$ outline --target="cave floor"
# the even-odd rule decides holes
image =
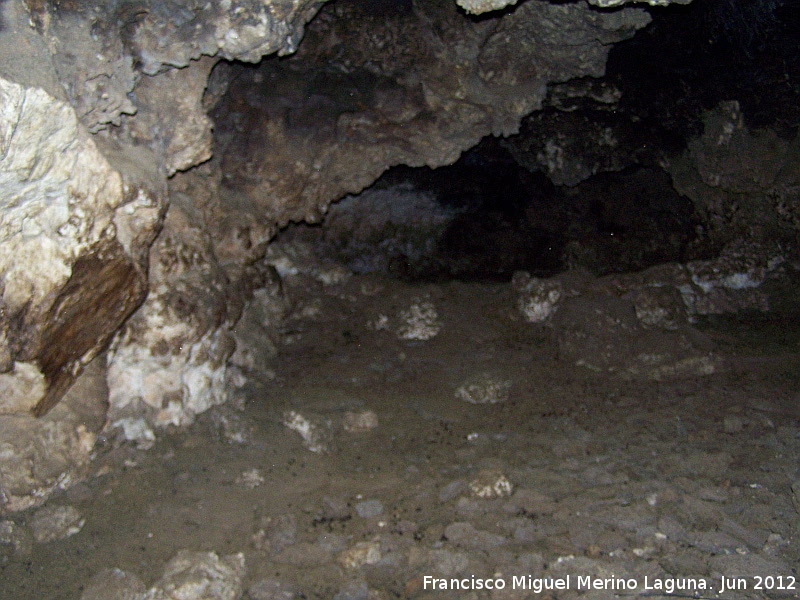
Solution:
[[[598,374],[561,361],[545,330],[517,319],[509,284],[452,284],[416,286],[357,276],[342,285],[289,289],[294,311],[278,342],[279,355],[251,373],[231,404],[211,410],[188,429],[168,431],[148,451],[110,441],[98,453],[91,478],[48,503],[74,505],[87,519],[80,533],[61,541],[34,545],[31,555],[0,566],[0,598],[78,598],[94,574],[112,566],[139,577],[148,587],[161,576],[164,564],[182,548],[246,555],[245,598],[578,598],[664,595],[657,582],[677,584],[672,596],[718,598],[797,598],[800,593],[800,487],[790,488],[800,477],[800,333],[797,322],[714,320],[702,325],[726,366],[713,375],[654,382]],[[404,340],[382,326],[381,315],[394,316],[414,297],[428,300],[437,308],[441,331],[430,340]],[[472,404],[456,397],[455,390],[478,375],[510,386],[502,403]],[[425,577],[503,578],[503,592],[425,590]],[[570,589],[541,592],[512,588],[515,577],[564,579],[570,575]],[[579,577],[634,579],[638,588],[579,591]],[[320,452],[311,452],[299,433],[284,425],[291,410],[311,424]],[[365,411],[375,412],[378,426],[362,432],[342,424]],[[745,578],[746,589],[720,591],[721,578]]]

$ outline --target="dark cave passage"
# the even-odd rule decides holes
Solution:
[[[633,166],[616,173],[602,173],[574,187],[555,186],[541,173],[531,173],[519,165],[498,139],[487,138],[452,165],[436,169],[399,166],[388,170],[371,188],[331,205],[328,216],[318,226],[292,225],[277,240],[301,238],[313,244],[318,255],[342,262],[355,273],[378,273],[409,281],[430,282],[454,279],[465,281],[510,281],[514,272],[525,270],[537,277],[550,277],[569,269],[584,269],[597,276],[642,270],[659,263],[691,261],[710,256],[710,244],[702,234],[704,228],[690,201],[676,193],[663,171]]]
[[[375,173],[385,172],[375,181],[339,173],[322,189],[370,186],[358,194],[334,195],[334,204],[311,215],[296,215],[286,221],[321,221],[321,225],[289,225],[277,239],[300,237],[314,244],[318,255],[341,261],[355,273],[383,273],[408,281],[508,281],[516,270],[525,270],[538,277],[549,277],[570,269],[585,269],[596,275],[639,271],[658,264],[711,258],[733,240],[749,234],[740,226],[720,226],[703,203],[677,190],[669,166],[704,129],[704,115],[722,103],[735,99],[747,127],[772,127],[783,136],[792,136],[800,119],[800,73],[796,49],[800,20],[793,3],[775,0],[745,6],[726,0],[699,0],[686,6],[648,7],[653,23],[611,49],[605,76],[551,85],[542,107],[523,120],[518,135],[486,137],[452,164],[437,168],[391,165],[395,151],[379,157]],[[343,50],[330,51],[312,68],[299,57],[265,59],[260,65],[220,64],[228,93],[212,112],[225,186],[244,194],[263,193],[264,172],[273,159],[262,158],[272,132],[279,123],[289,147],[300,157],[311,147],[351,143],[349,126],[374,121],[373,110],[393,124],[424,110],[424,88],[389,78],[368,65],[352,66]],[[342,1],[319,17],[334,30],[339,17],[406,19],[414,10],[385,11],[385,5]],[[780,223],[764,223],[762,235],[795,247],[797,234]],[[752,222],[764,216],[758,211],[741,219]],[[486,24],[492,17],[484,15],[472,21]]]

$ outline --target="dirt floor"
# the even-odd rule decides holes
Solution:
[[[747,318],[706,320],[698,324],[724,365],[711,375],[652,381],[597,373],[562,359],[547,327],[525,323],[518,315],[510,284],[449,284],[414,286],[372,277],[353,277],[341,284],[290,289],[291,313],[276,341],[278,356],[256,366],[232,403],[203,415],[189,430],[168,431],[147,451],[109,439],[99,446],[93,476],[47,504],[75,507],[86,520],[78,534],[0,558],[0,599],[78,599],[88,586],[98,599],[96,573],[115,567],[151,586],[163,573],[165,563],[183,549],[245,554],[244,599],[520,598],[596,599],[626,596],[727,598],[800,598],[800,321]],[[406,340],[396,318],[416,300],[423,322],[435,306],[435,337]],[[452,590],[455,577],[460,585],[505,584],[505,590]],[[32,517],[21,513],[12,520],[26,528]]]

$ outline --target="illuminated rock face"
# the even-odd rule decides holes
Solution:
[[[5,339],[2,370],[7,371],[18,361],[36,362],[47,383],[33,409],[40,415],[56,404],[83,366],[91,360],[144,298],[146,279],[139,256],[155,236],[161,199],[116,170],[79,123],[73,109],[40,89],[26,88],[0,79],[0,102],[2,106],[2,162],[0,166],[0,189],[2,217],[0,221],[0,272],[3,276],[2,309],[7,324],[0,335]],[[132,238],[124,235],[135,220],[138,231]]]

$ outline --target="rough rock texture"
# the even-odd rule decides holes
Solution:
[[[151,77],[143,76],[136,89],[138,111],[135,119],[129,119],[121,133],[126,134],[136,143],[149,145],[163,154],[163,165],[169,175],[207,161],[211,156],[212,137],[211,133],[212,125],[202,105],[203,94],[210,71],[216,61],[206,56],[189,67],[169,70]]]
[[[456,0],[456,3],[466,11],[472,14],[480,14],[504,8],[510,5],[516,4],[519,0]]]
[[[596,174],[606,171],[617,171],[635,163],[636,151],[642,146],[635,124],[626,119],[620,119],[617,112],[621,91],[606,81],[587,78],[551,86],[543,109],[525,118],[518,134],[500,142],[512,153],[517,162],[532,172],[541,171],[556,185],[574,186]]]
[[[291,2],[87,3],[25,2],[14,0],[0,4],[0,292],[0,375],[4,392],[3,419],[22,419],[24,410],[43,415],[57,403],[84,366],[103,348],[148,292],[148,281],[153,289],[149,301],[116,342],[110,372],[113,420],[136,400],[156,412],[155,423],[182,422],[223,399],[224,363],[233,344],[220,326],[233,323],[244,298],[225,303],[239,293],[240,275],[246,272],[247,250],[226,240],[225,220],[204,215],[194,218],[195,230],[181,231],[181,208],[175,208],[166,239],[151,251],[150,247],[161,226],[167,204],[166,177],[211,158],[211,125],[203,99],[210,70],[219,58],[258,61],[263,55],[293,53],[302,36],[304,24],[315,15],[322,1]],[[44,468],[38,478],[15,481],[6,504],[22,506],[15,498],[35,492],[41,497],[54,485]],[[218,266],[209,237],[200,231],[205,221],[221,223],[216,245],[237,275],[231,278]],[[73,457],[75,470],[86,461],[73,452],[69,441],[52,438],[52,456]],[[273,229],[269,225],[261,232],[255,253],[262,252]],[[136,365],[122,378],[118,369],[127,359]],[[162,390],[135,382],[141,377]],[[46,428],[43,423],[25,425],[31,429]],[[183,198],[183,205],[191,210],[193,200]],[[197,194],[199,205],[209,194]],[[148,276],[148,260],[156,265]]]
[[[146,596],[147,600],[235,600],[241,597],[243,590],[243,581],[246,573],[245,558],[242,553],[228,555],[221,558],[214,552],[194,552],[187,550],[182,550],[164,566],[164,576],[148,592]]]
[[[79,124],[74,109],[37,88],[27,88],[0,79],[0,200],[0,273],[2,277],[2,308],[5,322],[0,338],[4,343],[2,371],[11,368],[11,361],[36,362],[48,385],[35,410],[41,415],[57,402],[82,367],[90,361],[143,299],[147,282],[139,258],[156,233],[159,207],[163,202],[156,183],[140,184],[136,170],[123,176],[100,151],[95,143]],[[135,220],[135,233],[128,230]]]
[[[513,284],[517,297],[517,307],[525,320],[551,327],[562,358],[594,371],[658,380],[676,376],[712,374],[720,369],[721,363],[710,351],[709,342],[689,325],[702,316],[732,314],[747,311],[770,312],[786,293],[776,283],[796,279],[797,266],[788,262],[779,244],[763,245],[741,241],[727,246],[716,259],[659,265],[638,273],[618,274],[595,278],[584,272],[572,271],[547,280],[534,278],[524,272],[515,273]]]
[[[580,3],[558,4],[533,0],[500,19],[475,22],[465,19],[452,4],[417,2],[412,8],[401,5],[374,14],[350,2],[324,8],[308,29],[307,37],[292,61],[266,61],[256,70],[236,70],[228,99],[215,112],[226,186],[250,199],[256,211],[282,224],[293,220],[318,219],[331,199],[362,190],[393,164],[440,166],[454,162],[460,153],[486,135],[516,133],[522,116],[541,106],[548,83],[589,75],[602,76],[609,44],[628,37],[649,22],[649,16],[639,8],[603,13]],[[350,27],[353,20],[360,20],[363,27]]]
[[[113,424],[124,418],[142,415],[151,423],[159,426],[185,424],[193,421],[195,415],[226,400],[225,384],[226,362],[234,349],[234,342],[228,330],[238,319],[242,306],[228,305],[231,283],[215,258],[209,236],[204,230],[203,221],[189,197],[173,191],[170,208],[162,232],[150,251],[150,292],[144,305],[128,322],[115,341],[110,353],[108,378],[110,390],[109,421]]]
[[[750,131],[746,126],[738,102],[723,102],[713,111],[705,113],[703,134],[690,142],[686,151],[666,167],[677,190],[691,199],[704,215],[714,238],[720,243],[726,243],[741,237],[763,241],[772,239],[783,240],[794,237],[800,225],[800,136],[787,141],[769,129]]]
[[[456,3],[466,11],[472,14],[481,14],[502,9],[510,5],[516,4],[519,0],[456,0]],[[681,4],[687,4],[693,0],[587,0],[589,4],[604,8],[620,6],[629,2],[634,2],[647,3],[653,6],[666,6],[672,3]]]
[[[586,0],[589,4],[604,8],[616,7],[628,3],[646,3],[652,6],[666,6],[673,3],[676,4],[688,4],[693,0]]]
[[[0,415],[0,512],[13,512],[40,505],[55,489],[66,489],[86,475],[96,436],[105,423],[108,392],[105,380],[104,355],[91,363],[64,397],[63,401],[45,416],[37,419],[30,412]]]

